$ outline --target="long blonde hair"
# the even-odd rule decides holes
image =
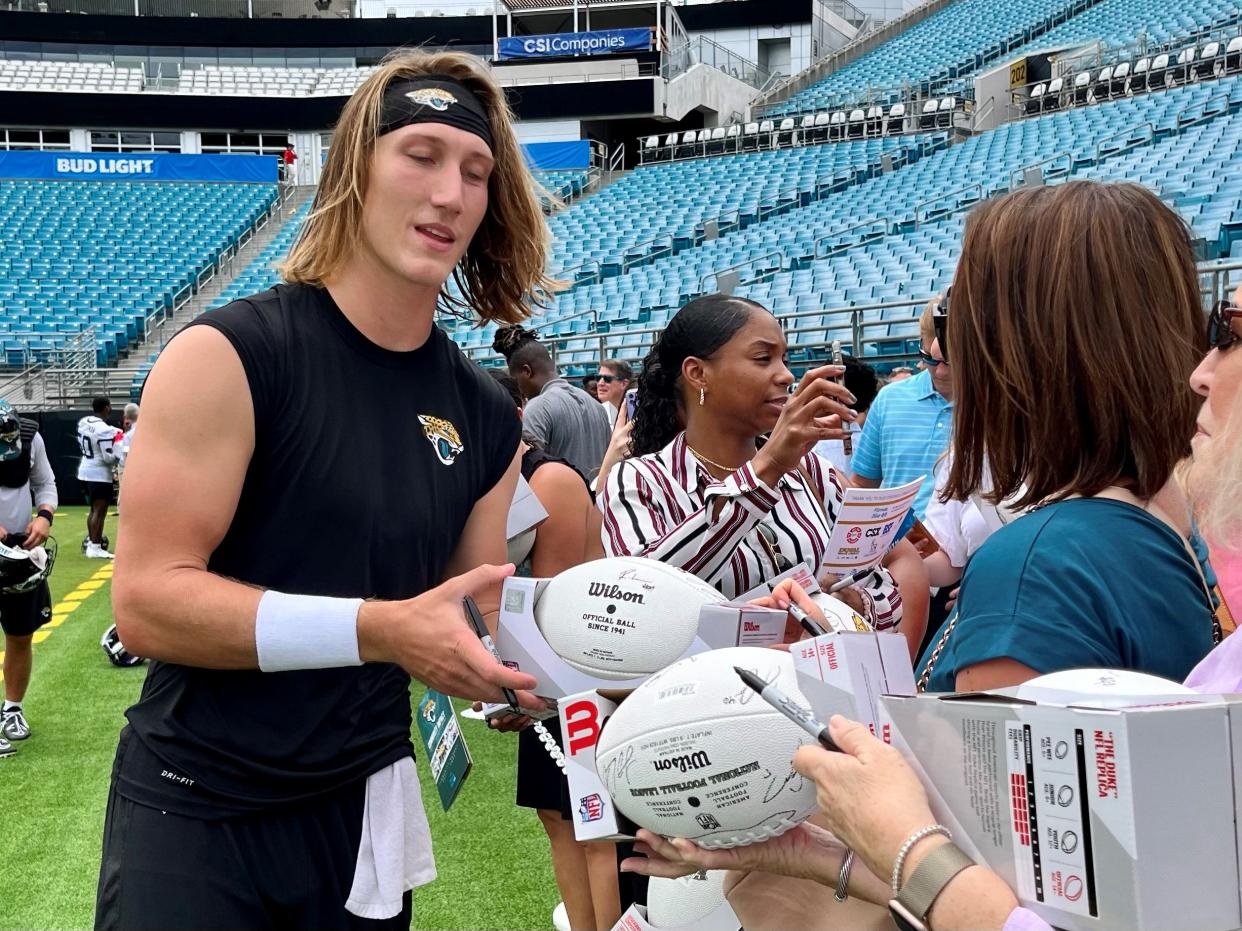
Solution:
[[[489,182],[487,212],[453,275],[462,296],[458,297],[442,288],[440,301],[452,309],[473,309],[481,320],[512,324],[530,316],[529,303],[543,305],[560,284],[544,273],[551,241],[532,177],[528,171],[513,126],[513,117],[504,94],[480,58],[462,53],[405,51],[391,54],[349,99],[340,115],[312,209],[296,242],[279,269],[286,282],[323,286],[351,255],[361,228],[364,203],[385,91],[392,81],[436,74],[452,76],[475,93],[488,111],[495,164]]]

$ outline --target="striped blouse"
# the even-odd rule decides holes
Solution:
[[[683,432],[657,453],[625,460],[612,469],[598,502],[603,514],[602,542],[608,556],[639,555],[674,565],[712,584],[728,598],[736,598],[782,572],[773,556],[786,558],[791,566],[804,562],[814,570],[819,569],[844,494],[840,477],[813,452],[804,458],[801,471],[783,475],[775,490],[758,480],[749,463],[724,480],[716,480],[689,450]],[[900,623],[902,610],[900,594],[889,572],[879,567],[859,588],[875,629],[892,629]],[[766,525],[775,554],[760,535],[760,525]],[[723,502],[713,517],[714,503]]]

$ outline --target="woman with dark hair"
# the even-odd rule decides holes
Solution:
[[[641,555],[675,565],[704,579],[729,597],[738,597],[802,562],[815,572],[822,562],[843,492],[841,481],[811,450],[818,441],[842,437],[841,419],[854,420],[853,395],[832,379],[843,373],[841,367],[827,366],[810,371],[790,394],[795,379],[784,362],[786,342],[777,318],[756,302],[712,294],[689,302],[674,316],[645,359],[639,380],[630,458],[613,467],[601,492],[605,548],[610,555]],[[902,599],[888,570],[879,567],[864,583],[843,593],[843,599],[879,628],[894,628],[902,617]]]

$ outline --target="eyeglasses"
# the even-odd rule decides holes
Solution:
[[[947,359],[936,359],[924,350],[920,350],[919,355],[921,362],[927,367],[933,369],[943,364],[948,364]]]
[[[765,523],[761,522],[757,526],[758,533],[760,540],[764,545],[778,573],[786,572],[792,567],[792,563],[780,551],[779,542],[774,530]]]
[[[1242,319],[1242,309],[1228,301],[1223,300],[1218,302],[1213,306],[1208,319],[1207,338],[1208,350],[1216,349],[1227,350],[1242,338],[1242,334],[1238,333],[1233,326],[1233,320]]]
[[[624,381],[626,380],[614,375],[601,373],[595,376],[594,376],[597,380],[606,384],[610,384],[616,381]]]

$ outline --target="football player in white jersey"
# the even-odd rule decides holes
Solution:
[[[81,419],[78,424],[78,441],[82,453],[78,469],[78,478],[83,484],[90,506],[87,522],[88,540],[85,551],[86,558],[112,559],[113,555],[103,546],[103,529],[107,511],[113,492],[113,470],[118,460],[116,446],[121,431],[106,422],[111,413],[110,400],[100,397],[92,402],[93,414]]]

